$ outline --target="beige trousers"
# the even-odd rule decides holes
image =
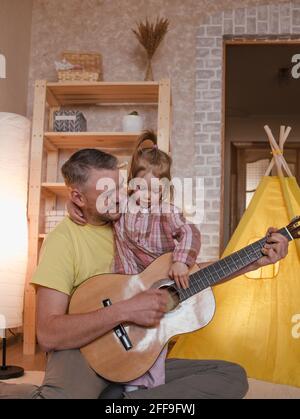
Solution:
[[[223,361],[170,359],[166,361],[166,383],[153,389],[142,389],[126,393],[119,392],[119,398],[132,399],[239,399],[244,397],[248,389],[246,373],[240,366]],[[96,399],[100,397],[111,383],[98,376],[88,365],[78,349],[51,353],[48,357],[45,379],[41,387],[22,384],[12,384],[0,382],[0,399]]]

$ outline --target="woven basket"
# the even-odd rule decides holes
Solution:
[[[70,63],[74,65],[80,66],[80,69],[66,70],[60,70],[56,73],[58,73],[58,79],[60,82],[67,81],[99,81],[103,80],[102,65],[102,58],[101,54],[89,52],[62,52],[62,59],[66,59]]]

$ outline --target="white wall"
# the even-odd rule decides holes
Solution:
[[[27,91],[29,67],[30,44],[31,32],[32,10],[32,0],[0,0],[0,54],[4,55],[6,59],[6,79],[0,79],[0,112],[12,112],[26,116],[27,100]]]

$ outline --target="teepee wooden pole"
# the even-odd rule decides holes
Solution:
[[[288,126],[286,129],[283,139],[283,143],[284,145],[286,141],[292,129],[292,128]]]
[[[277,159],[278,162],[280,162],[278,171],[278,174],[282,174],[283,177],[282,167],[284,168],[286,172],[289,177],[293,177],[293,175],[290,170],[290,169],[283,156],[283,152],[279,147],[269,127],[265,125],[265,130],[268,136],[271,147],[273,153],[275,164]],[[283,142],[285,135],[282,138],[282,142]],[[286,138],[284,142],[286,141],[287,137],[286,135]]]
[[[265,130],[268,136],[268,137],[272,151],[278,174],[281,177],[283,177],[282,164],[282,163],[279,159],[278,149],[277,151],[276,147],[278,147],[278,145],[269,127],[268,126],[264,126]]]
[[[265,126],[264,128],[267,134],[270,144],[272,152],[272,156],[273,156],[267,169],[265,173],[265,176],[269,176],[270,175],[275,163],[275,157],[271,143],[270,137],[271,133],[271,132],[268,126]]]
[[[279,146],[282,151],[282,145],[285,132],[285,126],[281,125],[283,126],[280,126],[280,131],[279,142]]]
[[[285,143],[291,130],[291,127],[288,127],[285,131],[285,126],[281,126],[280,131],[280,136],[279,145],[280,151],[283,155],[284,147]],[[270,175],[275,163],[275,159],[273,154],[273,157],[265,173],[265,176],[269,176]]]
[[[290,219],[294,218],[296,214],[293,213],[293,210],[291,202],[289,197],[287,188],[284,175],[283,176],[282,165],[282,160],[285,160],[283,159],[279,159],[279,155],[277,154],[278,150],[276,150],[276,145],[278,148],[278,144],[277,144],[269,127],[265,125],[265,130],[268,136],[272,151],[273,151],[274,159],[276,166],[281,186],[281,188],[287,207],[288,211],[288,215]],[[282,140],[283,136],[281,136]]]
[[[281,152],[280,158],[282,161],[285,169],[288,175],[288,176],[293,177],[293,175],[285,159],[284,160],[283,151],[284,145],[291,131],[291,127],[287,127],[285,130],[285,126],[282,133],[282,137],[280,139],[279,144]]]

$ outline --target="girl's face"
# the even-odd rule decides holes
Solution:
[[[136,192],[137,196],[139,200],[139,205],[143,208],[148,208],[153,205],[157,205],[161,202],[162,196],[162,189],[160,185],[159,178],[155,176],[152,172],[140,171],[136,177],[141,179],[138,184],[138,188]]]

